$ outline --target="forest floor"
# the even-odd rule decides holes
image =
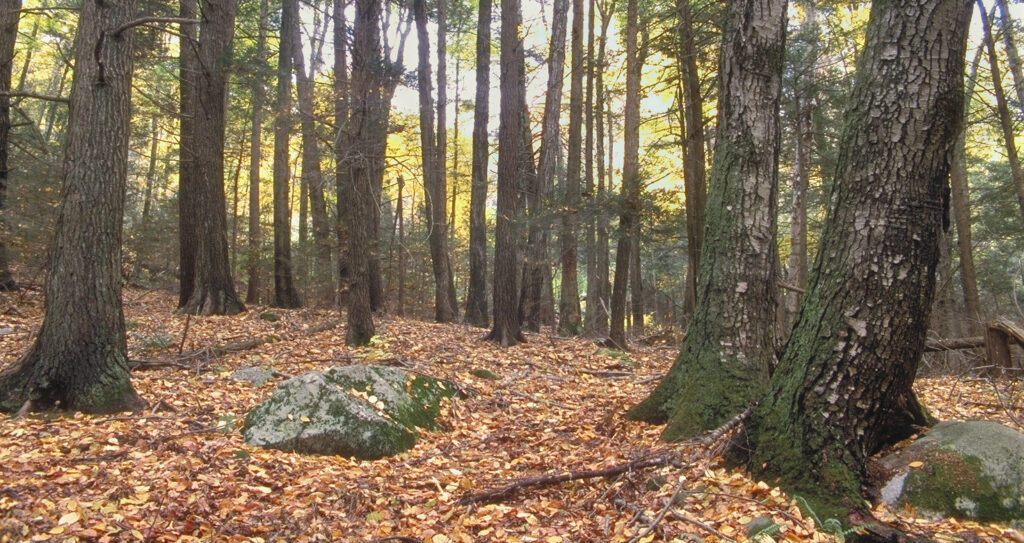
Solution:
[[[649,391],[677,353],[673,345],[639,347],[625,354],[601,348],[589,341],[527,333],[527,344],[505,349],[481,340],[483,329],[386,317],[377,319],[379,338],[371,348],[346,349],[343,325],[307,335],[301,331],[340,318],[335,311],[254,308],[235,317],[187,318],[174,310],[175,296],[159,291],[128,290],[124,296],[130,355],[132,359],[173,360],[180,352],[270,336],[275,341],[213,358],[194,358],[177,367],[134,371],[132,382],[151,407],[143,413],[100,416],[42,414],[15,419],[0,414],[0,541],[378,541],[441,543],[487,541],[747,541],[747,523],[767,515],[780,527],[774,541],[832,541],[788,496],[770,484],[751,480],[743,471],[725,469],[718,458],[694,447],[674,446],[685,460],[679,465],[631,471],[615,477],[573,481],[545,488],[527,489],[490,504],[458,505],[459,498],[527,477],[617,466],[666,447],[658,438],[660,428],[624,420],[623,413]],[[270,395],[285,377],[339,365],[366,363],[398,365],[459,382],[471,393],[449,405],[443,419],[450,431],[423,432],[417,446],[395,457],[374,461],[324,456],[306,456],[252,447],[244,442],[239,429],[247,411]],[[939,419],[987,418],[1024,430],[1024,382],[961,377],[919,379],[917,386],[924,403]],[[0,293],[0,365],[7,365],[26,349],[42,318],[42,295],[32,292]],[[1022,534],[1005,526],[922,519],[909,510],[891,511],[879,506],[877,517],[938,541],[1024,541]],[[261,365],[279,373],[261,388],[229,379],[232,370]],[[489,381],[472,374],[482,368],[500,376]],[[276,323],[259,318],[264,310],[279,314]]]

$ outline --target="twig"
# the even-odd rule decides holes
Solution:
[[[155,23],[194,24],[199,24],[202,20],[189,18],[173,17],[165,17],[152,16],[148,17],[142,17],[125,23],[110,31],[112,35],[117,36],[127,30],[138,26],[147,25]]]
[[[655,381],[661,380],[666,374],[659,374],[634,382],[637,384],[646,384]]]
[[[581,369],[580,372],[586,374],[592,375],[600,377],[613,378],[629,377],[635,375],[631,372],[622,371],[602,370],[595,370]]]
[[[702,522],[685,515],[684,515],[673,509],[669,513],[674,518],[678,520],[692,524],[720,538],[725,541],[734,542],[735,541],[716,529]]]
[[[189,328],[191,316],[191,312],[186,315],[186,320],[182,336],[177,353],[180,357],[181,356],[186,339]]]
[[[29,92],[19,91],[6,91],[4,92],[0,92],[0,96],[19,98],[32,98],[47,101],[57,102],[67,104],[71,103],[69,97],[47,95]]]

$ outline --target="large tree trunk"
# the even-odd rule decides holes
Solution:
[[[706,240],[699,270],[696,308],[680,353],[668,374],[648,398],[629,412],[631,418],[657,423],[670,422],[662,436],[666,439],[692,435],[719,425],[762,396],[774,358],[777,266],[776,230],[779,136],[778,117],[786,17],[786,0],[738,0],[729,4],[720,62],[719,118],[707,213]]]
[[[203,0],[199,47],[199,63],[201,67],[196,79],[196,116],[193,123],[196,168],[202,193],[201,201],[197,202],[199,213],[199,241],[195,288],[185,308],[187,312],[201,314],[235,314],[245,309],[235,290],[228,263],[223,159],[228,66],[236,9],[236,0]]]
[[[444,225],[444,242],[442,247],[448,301],[447,305],[451,312],[451,320],[443,322],[454,322],[458,317],[458,306],[454,280],[454,274],[449,246],[449,222],[446,216],[448,166],[447,165],[447,110],[448,106],[447,87],[447,40],[448,10],[447,0],[437,0],[437,32],[438,40],[436,53],[438,66],[437,75],[437,123],[436,146],[438,174],[437,178],[438,184],[437,189],[439,206],[438,217],[434,222]],[[457,171],[457,165],[453,165],[453,171]]]
[[[346,214],[349,240],[348,307],[346,341],[348,345],[366,345],[375,333],[370,302],[369,266],[370,254],[367,223],[373,216],[371,209],[373,195],[375,138],[387,130],[377,110],[384,90],[382,85],[384,65],[380,42],[381,0],[356,0],[356,19],[354,25],[354,42],[352,52],[352,77],[351,110],[349,122],[348,154],[343,158],[339,147],[338,164],[347,164],[349,168],[347,192],[348,210]]]
[[[567,171],[565,182],[565,204],[562,216],[561,249],[561,261],[562,279],[559,300],[558,330],[561,335],[578,335],[582,327],[577,270],[577,230],[580,200],[582,148],[584,54],[583,50],[584,16],[583,0],[573,0],[573,20],[571,38],[571,64],[570,81]],[[562,47],[564,55],[564,17],[562,27]]]
[[[260,279],[260,247],[262,235],[260,224],[260,175],[264,105],[266,90],[263,77],[257,69],[252,90],[252,121],[250,139],[250,160],[248,173],[249,181],[248,218],[248,251],[247,274],[248,278],[246,303],[255,304],[259,301]],[[268,0],[261,0],[256,56],[257,68],[263,68],[267,62],[266,39],[269,15]]]
[[[587,15],[587,47],[585,60],[586,80],[586,91],[584,101],[585,131],[583,157],[584,163],[584,185],[583,198],[580,204],[587,211],[584,216],[585,226],[586,291],[587,309],[586,314],[582,315],[582,334],[591,336],[593,324],[590,320],[590,305],[598,299],[596,288],[597,261],[596,230],[596,218],[593,212],[595,199],[594,158],[594,129],[595,113],[594,109],[595,59],[594,41],[595,37],[595,22],[596,0],[588,0]]]
[[[997,110],[1015,190],[1021,210],[1022,221],[1024,219],[1024,174],[1017,151],[1015,140],[1016,135],[1013,128],[1013,122],[1002,86],[1002,78],[1000,69],[991,26],[983,3],[979,0],[977,4],[979,9],[989,61],[992,78],[992,89],[996,100]]]
[[[476,48],[476,89],[474,113],[471,202],[470,208],[469,275],[469,285],[465,318],[467,323],[484,328],[489,322],[487,307],[486,282],[487,262],[487,242],[485,212],[487,189],[488,155],[488,142],[487,125],[489,114],[490,69],[491,0],[480,0],[479,7]]]
[[[124,319],[121,304],[121,242],[128,159],[133,29],[114,35],[105,34],[134,18],[137,4],[132,0],[117,2],[82,2],[74,48],[75,59],[60,214],[58,219],[46,289],[46,308],[39,336],[20,360],[0,373],[0,411],[16,411],[28,401],[33,409],[59,408],[94,413],[106,413],[144,407],[129,380]]]
[[[627,4],[626,45],[626,101],[624,111],[624,150],[621,193],[623,202],[619,225],[619,238],[616,251],[615,273],[611,301],[611,321],[609,339],[610,344],[624,349],[627,344],[625,333],[626,293],[629,283],[630,255],[635,226],[639,218],[640,203],[639,162],[639,100],[641,67],[637,41],[638,25],[638,11],[637,0],[629,0]]]
[[[12,70],[22,0],[1,0],[0,5],[0,93],[0,129],[0,290],[13,290],[17,288],[17,283],[9,268],[5,239],[10,235],[6,221],[5,205],[9,168],[8,164],[10,124],[10,99],[6,94],[11,90]]]
[[[970,66],[965,94],[962,126],[951,161],[950,181],[951,189],[951,201],[956,228],[961,283],[967,314],[967,335],[981,335],[983,330],[979,294],[973,256],[973,250],[971,238],[971,214],[966,162],[966,135],[971,99],[973,95],[977,77],[977,71],[981,58],[984,43],[978,49]]]
[[[697,274],[704,240],[706,193],[706,174],[705,169],[703,101],[697,64],[697,51],[694,41],[693,19],[689,0],[677,0],[676,4],[679,21],[680,60],[679,64],[685,105],[683,109],[684,147],[684,185],[686,197],[685,205],[687,236],[687,283],[684,301],[684,312],[688,320],[692,316],[696,301]]]
[[[943,220],[950,157],[962,116],[962,74],[971,2],[963,0],[919,0],[894,3],[874,2],[845,122],[829,209],[812,277],[793,331],[763,399],[750,420],[747,432],[752,450],[749,466],[762,480],[780,480],[787,491],[805,496],[820,516],[832,516],[865,508],[860,490],[868,457],[885,445],[913,435],[927,421],[911,388],[925,343]]]
[[[291,52],[295,72],[302,141],[302,180],[308,191],[314,243],[315,244],[313,278],[314,291],[320,300],[329,300],[331,280],[331,243],[324,191],[324,179],[320,164],[320,150],[314,115],[314,89],[313,80],[320,60],[318,50],[315,43],[311,43],[310,65],[307,71],[301,42],[300,22],[296,16],[292,21],[291,35],[294,43]]]
[[[428,234],[434,280],[435,317],[436,322],[453,322],[456,316],[449,295],[449,274],[447,250],[447,231],[445,185],[443,167],[443,157],[438,146],[443,141],[439,134],[444,131],[444,126],[438,126],[435,133],[429,53],[429,37],[427,31],[427,20],[425,0],[415,0],[413,6],[418,38],[418,73],[421,149],[425,192],[427,196],[427,210],[430,226]]]
[[[179,54],[179,125],[180,129],[179,154],[178,202],[179,222],[179,307],[184,308],[195,290],[197,274],[196,264],[199,241],[199,206],[202,195],[202,188],[196,168],[196,150],[194,124],[198,106],[196,100],[196,81],[199,70],[197,31],[196,25],[182,25],[181,30],[181,44]],[[195,19],[197,15],[197,0],[181,0],[180,15],[183,19]]]
[[[496,227],[493,290],[493,325],[487,339],[505,346],[513,345],[523,340],[518,312],[518,280],[517,235],[518,194],[525,161],[533,158],[524,156],[523,136],[525,115],[519,109],[521,88],[524,84],[524,54],[522,40],[518,34],[522,20],[520,0],[508,0],[501,3],[500,58],[500,98]]]
[[[333,0],[334,98],[335,138],[332,146],[335,153],[336,223],[336,231],[338,251],[336,270],[336,276],[338,291],[337,301],[339,307],[347,305],[347,301],[342,298],[348,282],[348,242],[346,228],[349,205],[342,196],[349,194],[349,165],[344,160],[350,140],[348,130],[349,88],[347,60],[347,26],[344,12],[346,4],[345,0]]]
[[[595,200],[597,204],[591,211],[595,216],[594,277],[588,276],[587,300],[584,321],[584,331],[587,336],[593,338],[603,338],[608,335],[609,309],[609,295],[608,278],[609,256],[608,221],[603,204],[607,199],[605,157],[605,117],[606,101],[604,85],[604,77],[607,36],[613,10],[602,3],[597,6],[601,13],[601,31],[599,39],[597,59],[594,63],[595,77],[595,112],[596,170],[597,179]]]
[[[290,139],[292,127],[292,91],[291,87],[293,51],[296,41],[298,9],[296,0],[283,0],[282,7],[277,73],[277,92],[274,125],[273,192],[274,270],[274,297],[272,303],[274,307],[290,308],[301,307],[301,302],[293,279],[291,251],[290,153]]]

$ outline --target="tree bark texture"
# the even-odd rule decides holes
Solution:
[[[595,302],[599,297],[596,290],[597,258],[596,221],[595,210],[594,147],[595,96],[594,87],[596,79],[595,52],[594,46],[595,38],[595,22],[596,0],[588,0],[587,15],[587,47],[585,60],[586,80],[586,91],[584,100],[585,128],[583,159],[584,163],[584,183],[583,198],[579,205],[589,211],[584,215],[585,243],[586,288],[587,312],[581,316],[582,333],[587,336],[591,336],[593,325],[588,304]]]
[[[684,310],[688,318],[692,315],[696,298],[697,272],[704,240],[706,193],[706,174],[705,170],[703,101],[697,64],[697,51],[694,40],[694,24],[689,0],[677,0],[677,12],[679,20],[680,67],[685,107],[683,116],[684,138],[684,186],[686,197],[687,261],[687,283]]]
[[[347,228],[349,241],[348,307],[346,341],[348,345],[366,345],[375,333],[370,302],[369,237],[371,230],[366,225],[374,217],[370,209],[373,199],[375,138],[386,132],[386,114],[382,117],[378,111],[384,90],[382,84],[385,66],[380,43],[380,22],[382,6],[380,0],[356,0],[356,18],[354,24],[354,40],[352,52],[352,89],[350,107],[348,149],[345,157],[339,156],[338,165],[347,165],[349,169],[347,199],[349,203]]]
[[[697,305],[680,353],[668,374],[649,397],[629,412],[629,417],[656,423],[669,422],[662,438],[688,437],[718,426],[762,396],[774,360],[777,262],[776,235],[777,170],[779,146],[779,106],[787,0],[740,0],[729,3],[721,51],[720,70],[719,117],[707,209],[706,239],[698,275]]]
[[[257,64],[252,91],[252,120],[250,136],[250,160],[248,174],[249,183],[248,216],[247,274],[248,278],[246,299],[246,303],[254,304],[259,302],[260,278],[260,248],[262,236],[260,221],[260,175],[264,106],[266,91],[262,70],[267,64],[267,48],[266,44],[269,13],[268,0],[261,0],[257,43],[256,60]]]
[[[491,10],[491,0],[479,0],[476,48],[476,88],[474,114],[471,200],[470,206],[469,283],[465,317],[466,323],[485,328],[489,323],[486,287],[487,261],[487,239],[485,213],[488,178],[488,142],[487,125],[489,113]]]
[[[194,125],[197,112],[196,91],[196,80],[199,70],[197,25],[182,25],[179,64],[179,125],[180,129],[179,152],[178,208],[179,216],[179,307],[184,308],[195,290],[196,278],[196,264],[199,241],[199,204],[202,197],[202,188],[196,168],[196,149]],[[197,15],[197,0],[181,0],[180,15],[183,19],[195,19]]]
[[[911,388],[925,343],[943,221],[950,157],[962,117],[962,75],[971,3],[966,0],[873,2],[863,53],[858,58],[856,77],[840,143],[835,182],[829,196],[829,209],[812,278],[791,335],[764,398],[748,423],[752,471],[765,480],[780,480],[787,491],[805,496],[819,515],[838,516],[864,507],[860,489],[868,457],[885,445],[908,437],[927,422]]]
[[[616,251],[615,273],[611,299],[611,312],[609,342],[613,345],[623,349],[627,346],[625,331],[626,293],[629,283],[630,253],[635,226],[639,218],[640,205],[639,154],[639,90],[641,70],[637,40],[638,26],[638,11],[637,0],[628,0],[627,5],[626,44],[626,93],[624,113],[624,149],[621,192],[622,196],[622,208],[619,225],[619,238]]]
[[[454,308],[450,305],[449,288],[449,276],[447,249],[447,229],[445,185],[443,167],[443,156],[440,151],[442,126],[438,126],[435,132],[431,77],[429,37],[427,29],[427,14],[424,0],[414,0],[413,7],[418,39],[418,71],[421,152],[425,192],[427,197],[427,213],[430,220],[429,241],[434,282],[434,317],[437,322],[452,322],[455,318]]]
[[[289,308],[301,307],[301,303],[294,281],[291,253],[290,150],[290,140],[293,122],[292,111],[292,89],[293,53],[297,38],[294,34],[298,29],[297,21],[298,13],[297,0],[283,0],[282,7],[277,73],[276,103],[274,121],[273,197],[274,265],[274,296],[272,305],[276,307]]]
[[[344,11],[346,4],[345,0],[333,0],[334,96],[334,114],[336,130],[333,146],[336,162],[335,174],[336,202],[336,229],[338,256],[336,268],[338,291],[337,299],[339,307],[348,305],[342,293],[347,290],[349,269],[348,264],[347,214],[349,207],[343,196],[349,194],[349,167],[344,160],[350,139],[348,130],[349,88],[347,57],[347,25]]]
[[[235,0],[202,0],[202,21],[200,25],[199,56],[199,71],[196,78],[196,116],[193,122],[195,153],[195,165],[202,197],[196,204],[199,210],[196,279],[194,290],[184,309],[189,313],[222,315],[239,313],[245,309],[235,290],[228,261],[223,159],[228,66],[237,5]]]
[[[293,66],[295,71],[302,142],[302,178],[309,194],[310,211],[315,249],[314,254],[313,278],[314,291],[320,300],[329,300],[332,280],[331,263],[332,246],[324,192],[324,178],[320,164],[320,150],[314,114],[314,86],[313,82],[319,61],[315,43],[311,43],[311,61],[307,71],[301,41],[300,22],[298,17],[293,17],[291,35],[294,42],[291,53]]]
[[[563,209],[560,250],[562,278],[559,300],[558,332],[563,335],[578,335],[582,330],[582,323],[579,294],[577,262],[578,233],[582,156],[583,92],[584,60],[584,13],[583,0],[572,0],[571,58],[569,108],[570,112],[568,132],[567,170],[565,182],[565,204]],[[562,45],[564,50],[564,21]]]
[[[448,106],[447,85],[447,42],[448,8],[447,0],[437,0],[437,65],[437,121],[436,146],[438,175],[437,180],[439,184],[436,189],[439,197],[438,203],[439,211],[437,212],[439,219],[435,219],[435,223],[444,225],[444,240],[442,248],[446,278],[445,282],[448,308],[451,312],[450,320],[438,322],[454,322],[458,317],[458,307],[454,276],[449,245],[449,222],[446,215],[448,166],[447,165],[447,110]],[[457,172],[457,165],[453,170]]]
[[[1002,78],[991,25],[983,3],[979,0],[977,3],[984,33],[986,46],[992,78],[992,90],[996,100],[998,116],[1013,180],[1014,187],[1021,210],[1021,216],[1024,221],[1024,170],[1021,165],[1016,146],[1013,122],[1002,85]]]
[[[5,241],[10,237],[9,227],[6,221],[5,203],[9,174],[9,138],[11,126],[10,117],[10,99],[7,93],[11,90],[12,72],[16,41],[22,0],[1,0],[0,5],[0,89],[3,93],[0,97],[0,290],[14,290],[18,286],[10,269]]]
[[[609,289],[608,280],[609,256],[608,221],[607,214],[595,208],[595,227],[594,272],[593,278],[588,275],[587,301],[584,322],[584,334],[592,338],[606,338],[609,331]],[[611,174],[605,168],[605,118],[606,101],[604,83],[604,74],[608,28],[611,20],[611,10],[602,3],[597,6],[601,13],[601,30],[598,42],[598,53],[594,63],[595,77],[595,135],[596,173],[597,177],[595,200],[600,208],[607,199],[606,177]]]
[[[134,19],[137,7],[134,0],[97,2],[86,0],[81,6],[74,46],[75,58],[60,213],[58,219],[47,280],[45,311],[42,326],[34,343],[18,362],[0,372],[0,411],[16,411],[28,401],[33,409],[58,408],[105,414],[144,406],[130,383],[121,295],[121,258],[122,224],[127,176],[132,65],[132,29],[113,35],[108,31]]]
[[[977,78],[977,72],[984,44],[977,51],[971,64],[966,84],[962,125],[951,161],[950,181],[951,191],[951,201],[956,229],[961,284],[967,313],[967,335],[979,335],[983,328],[979,294],[973,256],[970,201],[966,162],[966,139],[967,121],[969,117],[970,104]]]
[[[504,346],[513,345],[523,340],[518,311],[518,276],[517,237],[518,193],[525,163],[530,157],[524,157],[523,132],[524,112],[519,110],[521,88],[524,84],[524,53],[519,31],[522,20],[520,0],[506,0],[501,3],[500,58],[500,94],[497,201],[493,290],[493,328],[486,338]]]

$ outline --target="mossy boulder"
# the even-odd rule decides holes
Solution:
[[[925,513],[981,521],[1024,521],[1024,434],[995,422],[970,421],[940,423],[930,430],[925,436],[903,449],[880,460],[879,464],[888,474],[880,489],[881,498],[889,504],[908,504]]]
[[[234,372],[230,375],[230,379],[249,383],[257,387],[261,386],[274,377],[274,372],[266,368],[254,366],[240,369]]]
[[[258,405],[247,414],[243,430],[244,439],[252,445],[300,453],[350,456],[361,459],[375,459],[396,454],[413,447],[418,437],[417,428],[434,429],[443,398],[450,398],[456,394],[455,387],[441,380],[422,376],[412,376],[397,368],[378,366],[348,366],[300,375],[282,383],[270,398]]]

